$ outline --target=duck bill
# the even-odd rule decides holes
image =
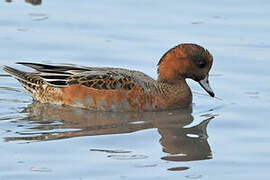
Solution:
[[[208,79],[208,74],[204,79],[200,80],[199,83],[204,90],[212,97],[216,96],[215,95],[213,91],[210,86]]]

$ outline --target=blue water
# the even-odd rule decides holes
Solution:
[[[207,48],[214,55],[214,62],[210,75],[210,83],[218,98],[208,97],[198,84],[193,81],[189,81],[194,97],[192,108],[172,111],[137,113],[112,113],[94,112],[73,108],[66,108],[35,103],[14,78],[0,76],[0,152],[2,156],[0,163],[0,179],[6,180],[57,179],[191,179],[214,180],[240,179],[251,180],[255,179],[266,180],[270,178],[269,167],[270,154],[269,111],[270,103],[269,62],[270,38],[269,34],[270,24],[270,1],[204,1],[200,0],[182,1],[99,1],[94,2],[79,0],[42,1],[38,6],[19,0],[10,2],[0,2],[0,64],[25,69],[13,63],[20,61],[60,63],[70,63],[88,66],[109,66],[136,69],[156,78],[156,65],[160,57],[170,48],[180,43],[187,42],[199,44]]]

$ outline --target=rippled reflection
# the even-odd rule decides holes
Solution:
[[[163,127],[158,129],[158,130],[162,137],[160,142],[163,147],[163,151],[171,154],[171,155],[163,157],[162,158],[162,159],[172,161],[188,161],[208,159],[212,158],[211,150],[207,140],[208,136],[207,135],[206,129],[209,122],[211,118],[208,119],[203,121],[198,125],[188,128],[183,128],[179,126],[175,127],[169,127],[171,128]]]
[[[197,125],[188,128],[184,127],[195,120],[191,114],[192,108],[157,112],[142,112],[144,113],[128,112],[124,113],[118,112],[96,112],[70,107],[62,107],[34,102],[22,111],[27,116],[14,123],[29,122],[26,126],[24,126],[22,131],[18,131],[16,137],[6,137],[4,141],[26,141],[30,142],[35,141],[45,141],[85,136],[91,136],[128,133],[146,129],[156,128],[161,136],[160,143],[165,153],[168,154],[161,159],[168,161],[188,161],[210,159],[211,157],[211,150],[207,140],[208,136],[206,130],[208,123],[213,117],[204,120]],[[173,168],[171,170],[182,169],[184,168]]]

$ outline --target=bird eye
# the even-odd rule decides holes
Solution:
[[[206,61],[201,59],[202,60],[198,60],[197,62],[197,66],[200,68],[204,68],[206,65]]]

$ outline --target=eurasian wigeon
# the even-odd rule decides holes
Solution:
[[[192,102],[192,93],[185,79],[190,78],[196,81],[208,92],[210,96],[214,97],[214,94],[209,84],[208,75],[212,65],[213,59],[212,55],[207,50],[200,46],[195,44],[180,44],[167,52],[163,55],[158,64],[158,79],[155,80],[142,72],[120,68],[94,67],[83,67],[68,65],[50,65],[37,63],[19,62],[17,63],[33,68],[37,72],[25,72],[6,66],[2,69],[18,80],[34,99],[43,103],[50,103],[64,105],[68,105],[92,110],[113,111],[135,111],[171,109],[190,105]]]

